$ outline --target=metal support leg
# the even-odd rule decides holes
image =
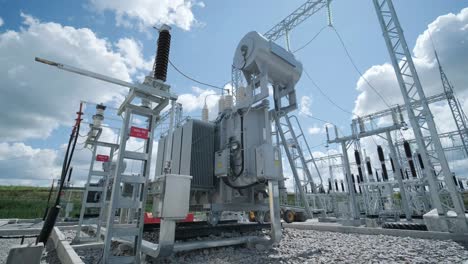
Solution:
[[[279,243],[281,239],[282,235],[280,211],[279,186],[278,182],[270,180],[268,183],[269,199],[270,214],[271,224],[271,238],[273,243]]]
[[[408,198],[406,193],[406,189],[403,182],[403,178],[402,171],[399,160],[397,156],[394,144],[389,130],[386,133],[387,140],[390,151],[391,157],[394,162],[395,172],[396,170],[395,176],[397,180],[399,185],[402,202],[403,207],[405,214],[406,220],[408,221],[412,221],[412,217],[411,216],[412,214],[410,209],[409,204]]]
[[[353,183],[351,177],[351,173],[349,159],[347,151],[346,143],[342,140],[341,145],[342,147],[344,167],[346,171],[346,175],[345,175],[348,187],[349,196],[350,198],[349,203],[350,201],[351,217],[354,219],[360,219],[359,212],[357,205],[356,196],[354,189]]]

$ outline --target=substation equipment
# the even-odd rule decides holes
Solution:
[[[103,123],[105,116],[106,105],[100,104],[96,104],[96,112],[92,117],[92,123],[89,124],[89,131],[84,142],[85,148],[89,147],[92,153],[88,175],[84,188],[82,200],[82,204],[79,217],[76,235],[74,239],[74,243],[80,243],[92,241],[96,242],[100,240],[102,228],[108,216],[108,209],[110,195],[113,185],[116,163],[112,160],[118,148],[118,144],[104,141],[101,137],[103,130]],[[83,236],[82,231],[86,226],[95,225],[95,236]],[[98,217],[85,218],[86,215],[95,215]],[[121,171],[125,171],[125,166],[121,165]]]
[[[99,141],[102,107],[97,110],[87,141],[94,151],[87,183],[87,191],[102,191],[103,196],[96,205],[85,200],[80,217],[80,229],[84,225],[83,212],[88,206],[101,208],[100,216],[107,215],[107,220],[98,229],[104,239],[103,263],[140,263],[141,252],[154,257],[169,255],[173,252],[209,247],[247,243],[277,243],[281,238],[280,207],[280,187],[283,183],[280,150],[272,143],[272,123],[281,116],[296,109],[295,86],[302,73],[302,65],[291,53],[256,32],[250,32],[241,41],[236,50],[233,64],[240,69],[248,81],[243,98],[232,102],[232,97],[226,96],[224,106],[215,121],[188,120],[184,125],[174,128],[177,96],[170,92],[170,86],[165,83],[169,52],[170,36],[168,27],[164,26],[160,31],[158,50],[152,75],[147,77],[142,84],[132,84],[82,69],[38,58],[36,60],[61,69],[130,88],[129,93],[117,112],[124,115],[119,145],[111,145],[110,162],[112,154],[116,156],[115,168],[98,171],[94,169],[96,147],[103,144]],[[208,222],[214,225],[218,222],[223,211],[255,212],[260,221],[267,219],[271,224],[270,238],[252,236],[209,241],[175,243],[176,221],[184,219],[189,211],[204,211],[208,216]],[[155,124],[161,117],[161,111],[169,105],[170,124],[168,134],[159,141],[155,180],[148,185],[148,180]],[[143,217],[148,188],[153,197],[153,216],[161,218],[159,244],[143,241]],[[120,256],[112,254],[112,240],[133,246],[130,255]],[[144,140],[143,152],[127,150],[127,144],[130,137],[136,137]],[[141,161],[141,173],[134,175],[126,174],[125,163]],[[93,175],[100,175],[106,178],[107,183],[103,186],[91,187],[90,182]],[[145,118],[147,128],[137,128],[130,125],[134,115]],[[269,87],[273,87],[274,108],[270,110],[269,97]],[[111,199],[106,198],[105,186],[112,186]],[[117,219],[115,213],[127,210],[126,217]],[[83,240],[78,234],[76,241]],[[113,183],[109,184],[111,176]]]
[[[402,162],[400,150],[394,148],[395,142],[390,133],[405,127],[400,108],[386,110],[384,114],[391,114],[393,123],[388,127],[366,130],[361,124],[365,119],[354,120],[352,136],[337,137],[327,142],[341,144],[343,152],[339,157],[346,182],[339,182],[331,176],[328,182],[328,195],[317,164],[298,121],[291,113],[297,108],[295,87],[302,74],[302,65],[289,49],[289,31],[323,8],[329,8],[331,0],[309,0],[266,33],[249,32],[240,42],[235,51],[232,69],[232,91],[220,100],[219,113],[214,121],[208,121],[208,113],[204,111],[202,120],[191,119],[178,126],[176,97],[166,82],[170,42],[170,29],[166,25],[160,28],[157,53],[152,73],[140,84],[133,84],[86,70],[38,58],[36,60],[64,70],[130,88],[129,93],[119,108],[118,114],[124,116],[119,145],[112,145],[110,157],[115,156],[115,168],[109,167],[100,172],[106,180],[104,187],[112,186],[111,195],[99,201],[106,203],[105,221],[99,231],[104,239],[103,263],[139,263],[143,253],[152,257],[167,256],[173,252],[246,243],[277,243],[281,238],[280,210],[295,210],[310,219],[314,213],[349,211],[344,217],[357,221],[363,212],[370,215],[393,210],[394,202],[392,198],[394,189],[400,189],[405,217],[409,222],[414,214],[426,212],[430,208],[437,208],[442,229],[449,231],[449,224],[463,233],[466,229],[463,204],[454,182],[427,102],[451,97],[447,90],[443,96],[425,97],[391,0],[373,0],[402,93],[409,121],[414,132],[417,156],[421,165],[417,168],[421,179],[405,179],[407,163]],[[210,240],[175,243],[176,222],[185,218],[189,211],[206,213],[208,223],[216,225],[225,211],[254,212],[260,222],[267,221],[271,223],[270,238],[247,236]],[[359,139],[384,133],[391,153],[385,155],[381,147],[378,151],[381,168],[381,181],[360,147]],[[158,245],[143,240],[144,209],[149,191],[153,200],[153,216],[161,219]],[[282,203],[286,194],[282,168],[281,145],[290,165],[302,207],[289,207]],[[155,180],[149,183],[154,130],[163,115],[169,119],[169,131],[158,141]],[[92,125],[87,141],[95,151],[99,143],[99,121]],[[113,255],[112,241],[130,245],[132,249],[128,256]],[[142,140],[143,151],[134,151],[126,148],[131,137]],[[139,174],[127,174],[126,162],[139,162]],[[457,219],[449,223],[445,221],[448,210],[456,211]],[[352,144],[355,148],[355,163],[351,162],[347,151]],[[143,119],[145,128],[132,126],[134,117]],[[389,179],[386,163],[391,160],[394,180]],[[91,191],[90,178],[95,172],[91,164],[86,190]],[[282,37],[286,37],[286,49],[274,42]],[[336,203],[346,201],[349,206],[343,211]],[[359,169],[356,177],[351,174],[351,164]],[[440,193],[445,193],[448,200],[441,201]],[[317,177],[313,177],[311,166],[315,167]],[[80,213],[80,228],[85,224]],[[84,201],[84,208],[91,205]],[[168,112],[161,112],[169,106]]]
[[[343,151],[342,155],[345,180],[348,193],[348,218],[356,220],[360,218],[362,213],[366,215],[397,215],[404,214],[407,220],[411,222],[413,216],[420,216],[432,208],[436,208],[439,217],[436,223],[438,231],[466,232],[467,222],[465,216],[465,209],[461,198],[458,180],[454,181],[428,104],[447,99],[457,126],[458,135],[462,139],[463,149],[467,152],[466,141],[468,137],[465,114],[455,97],[451,85],[442,69],[437,55],[444,93],[426,97],[417,73],[392,1],[388,0],[373,0],[376,12],[404,100],[404,105],[395,107],[353,120],[352,136],[335,138],[332,142],[341,144]],[[274,115],[276,123],[276,131],[272,131],[276,137],[277,146],[282,146],[291,169],[298,194],[302,204],[304,213],[310,218],[315,213],[335,212],[339,216],[336,201],[346,201],[346,196],[339,192],[337,186],[332,194],[324,194],[324,183],[308,145],[303,136],[300,125],[291,124],[292,116],[277,110]],[[311,0],[306,2],[263,35],[273,42],[284,36],[286,42],[286,49],[290,50],[289,33],[297,26],[323,8],[328,8],[329,26],[331,22],[330,0],[315,1]],[[413,131],[418,163],[416,167],[422,176],[418,180],[414,175],[410,180],[406,173],[412,170],[405,157],[410,148],[395,148],[396,143],[390,132],[407,128],[402,118],[401,111],[406,111],[409,123]],[[373,173],[369,158],[364,156],[360,146],[360,138],[370,136],[379,136],[383,133],[390,153],[384,153],[381,146],[378,150],[380,166],[380,180],[377,172]],[[234,65],[232,69],[232,79],[234,100],[242,98],[245,82],[241,71]],[[373,128],[367,131],[361,125],[366,121],[392,115],[393,125],[383,128]],[[355,159],[358,172],[355,176],[351,174],[348,154],[344,154],[352,144],[355,149]],[[390,180],[387,165],[388,160],[392,164],[391,171],[394,180]],[[456,217],[447,218],[447,211],[455,211]],[[311,172],[311,167],[315,167],[317,176],[315,180]],[[399,190],[400,199],[394,199],[395,190]],[[334,188],[330,179],[328,191]],[[359,194],[356,198],[355,186],[358,186]],[[302,172],[304,179],[299,178]]]

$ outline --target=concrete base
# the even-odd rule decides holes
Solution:
[[[442,215],[439,215],[437,209],[434,209],[423,215],[424,222],[428,229],[428,231],[443,232],[449,232],[449,228],[446,219],[446,217]]]
[[[362,223],[361,219],[343,219],[339,221],[340,224],[344,226],[352,226],[357,227],[362,225]]]
[[[331,223],[336,223],[338,221],[337,218],[331,217],[318,217],[318,222]]]
[[[449,214],[446,218],[447,223],[449,231],[449,232],[454,233],[468,233],[468,213],[467,215],[466,213],[464,218],[460,218],[456,216],[456,214],[452,216]]]
[[[6,264],[39,264],[41,260],[42,254],[44,247],[43,243],[40,243],[36,245],[21,245],[15,246],[10,249],[9,253]]]
[[[372,218],[366,218],[365,221],[366,221],[365,226],[368,227],[374,228],[379,227],[378,219]]]

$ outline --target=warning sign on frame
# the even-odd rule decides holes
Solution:
[[[144,139],[148,139],[149,131],[149,130],[144,128],[140,128],[132,126],[130,129],[130,134],[128,134],[132,137]]]
[[[105,155],[101,155],[99,153],[96,157],[96,161],[104,162],[108,162],[109,160],[109,156]]]

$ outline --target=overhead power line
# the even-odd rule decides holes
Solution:
[[[308,79],[309,79],[315,88],[319,91],[321,95],[327,99],[331,104],[345,113],[353,115],[355,115],[355,114],[345,109],[338,104],[327,95],[317,84],[311,77],[304,67],[303,70],[303,71]]]
[[[328,27],[328,25],[323,27],[314,35],[314,37],[305,44],[299,48],[293,51],[293,53],[295,53],[305,48],[315,40],[323,31],[324,30]]]
[[[180,74],[186,78],[196,83],[206,86],[216,89],[223,90],[223,91],[227,91],[228,90],[219,86],[214,85],[200,81],[189,76],[183,72],[177,67],[173,64],[171,60],[169,60],[170,65]]]
[[[380,98],[388,108],[392,107],[390,105],[375,87],[369,82],[367,78],[365,78],[361,71],[360,71],[351,55],[342,38],[337,29],[333,26],[331,26],[331,27],[335,33],[339,40],[349,60],[350,61],[354,68],[360,76],[368,85]]]

